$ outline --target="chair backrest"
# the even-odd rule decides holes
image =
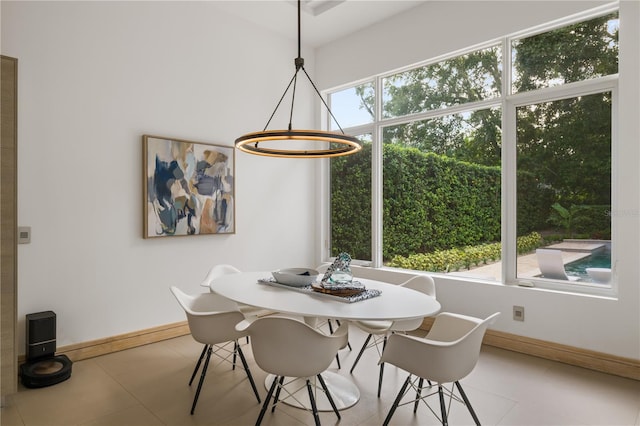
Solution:
[[[436,290],[435,283],[432,277],[425,275],[417,275],[398,285],[426,294],[426,295],[436,298]],[[417,318],[415,319],[394,321],[393,325],[391,327],[391,331],[410,331],[415,330],[421,326],[424,318]]]
[[[407,272],[400,272],[396,270],[388,270],[359,265],[351,263],[350,267],[355,279],[369,279],[398,285],[413,277],[414,274]],[[331,264],[332,263],[324,263],[315,268],[317,270],[323,275]]]
[[[201,283],[201,286],[209,288],[211,281],[214,279],[224,275],[231,274],[240,273],[241,271],[233,266],[228,264],[219,264],[215,265],[210,269],[205,278]]]
[[[562,257],[562,253],[560,250],[550,249],[536,249],[536,255],[540,271],[543,277],[550,279],[569,280],[564,267],[564,263]]]
[[[434,298],[436,297],[436,288],[435,283],[432,277],[425,275],[417,275],[399,285],[404,287],[419,291],[430,296]]]
[[[478,360],[483,337],[489,324],[491,324],[500,313],[493,314],[485,319],[476,318],[452,313],[442,313],[437,316],[431,329],[425,338],[396,334],[389,337],[380,362],[387,362],[397,366],[417,376],[440,383],[447,383],[457,381],[468,375],[474,368]]]
[[[322,263],[315,268],[321,275],[325,273],[328,268],[331,264],[332,263]]]
[[[339,349],[346,346],[348,339],[348,322],[344,321],[334,334],[326,335],[298,320],[286,317],[263,317],[254,321],[246,328],[251,338],[251,344],[255,360],[258,366],[266,372],[280,376],[297,377],[311,377],[321,373],[329,367]]]
[[[247,333],[238,331],[234,328],[237,324],[245,319],[244,315],[239,311],[236,302],[219,295],[212,293],[202,293],[195,295],[190,295],[185,293],[177,287],[172,286],[171,291],[185,312],[187,317],[190,331],[194,339],[199,342],[205,344],[216,344],[235,340],[239,338],[247,335]]]

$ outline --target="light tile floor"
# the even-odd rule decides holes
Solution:
[[[187,383],[202,347],[187,336],[74,363],[70,380],[47,388],[29,389],[20,386],[19,392],[8,397],[0,413],[1,426],[112,425],[253,425],[260,409],[242,368],[232,371],[228,363],[211,364],[194,416],[189,412],[196,385],[190,388]],[[475,369],[462,383],[482,423],[488,425],[640,425],[640,382],[600,373],[491,347],[483,347],[479,362]],[[361,398],[355,406],[343,411],[340,422],[331,411],[320,413],[323,425],[381,425],[406,374],[392,366],[386,366],[381,399],[376,397],[378,369],[376,351],[367,350],[351,376],[349,370],[365,337],[361,331],[353,327],[349,338],[354,351],[345,349],[340,352],[342,367],[339,371],[335,362],[330,369],[351,378],[360,388]],[[268,411],[262,425],[313,425],[312,414],[280,403],[274,414]],[[414,416],[412,406],[404,406],[397,410],[392,420],[392,425],[431,425],[439,423],[431,412],[422,405]],[[254,363],[250,348],[243,342],[248,361],[262,397],[267,396],[263,385],[266,375]],[[449,419],[452,425],[473,424],[472,419],[464,407],[454,403]]]

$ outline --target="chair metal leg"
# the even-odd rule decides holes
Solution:
[[[349,342],[347,342],[347,345],[350,351],[352,350],[352,348]],[[340,321],[338,320],[336,320],[338,327],[342,326],[341,325]]]
[[[317,426],[321,426],[319,415],[316,404],[315,399],[313,395],[313,390],[309,379],[307,379],[306,382],[313,414],[314,416],[315,425]]]
[[[468,409],[474,420],[476,425],[479,426],[481,425],[479,420],[468,399],[462,387],[458,381],[456,381],[455,384]]]
[[[279,397],[282,387],[284,379],[284,376],[281,376],[279,382],[279,386],[277,387],[273,402],[272,408],[271,412],[273,413],[274,412],[279,399]]]
[[[369,334],[366,339],[354,363],[351,368],[350,373],[352,374],[354,369],[362,355],[364,351],[367,347],[368,343],[372,337],[372,334]]]
[[[379,377],[378,384],[377,397],[380,398],[381,392],[381,388],[383,377],[384,367],[384,363],[381,363],[379,367]]]
[[[418,387],[416,393],[416,400],[414,404],[414,411],[413,409],[414,415],[417,411],[421,395],[422,385],[423,387],[424,379],[422,378],[420,378],[418,383]]]
[[[237,354],[239,345],[237,341],[234,342],[234,347],[232,363],[232,370],[235,370],[236,364]]]
[[[331,405],[333,410],[339,419],[341,419],[341,416],[329,391],[324,380],[320,374],[318,374],[317,377],[329,401]]]
[[[334,333],[332,324],[331,319],[328,319],[327,322],[331,336]],[[337,354],[336,352],[336,360],[338,368],[339,369],[341,369],[341,365],[338,352]],[[341,321],[337,320],[336,321],[339,327],[340,326],[340,322]],[[350,349],[351,349],[349,342],[348,344]]]
[[[268,406],[275,387],[276,387],[279,377],[275,376],[271,386],[270,387],[264,403],[261,410],[258,418],[255,425],[258,426],[260,425]]]
[[[381,363],[379,369],[379,379],[377,396],[380,398],[381,392],[381,388],[383,379],[384,367],[384,363]],[[387,339],[386,335],[384,338],[383,347],[383,352],[386,345]]]
[[[193,402],[190,414],[193,415],[198,400],[202,385],[204,381],[208,367],[213,347],[209,346],[207,352],[206,360],[204,364],[199,382]]]
[[[261,400],[255,383],[251,373],[245,357],[241,348],[239,344],[237,344],[236,347],[242,363],[253,390],[259,404]]]
[[[196,365],[189,382],[190,387],[200,367],[202,361],[206,353],[209,346],[210,345],[205,344]]]
[[[442,424],[443,426],[447,426],[448,424],[446,409],[444,394],[441,384],[438,385],[438,390],[440,402],[441,413],[442,419],[441,418]]]
[[[410,382],[411,376],[410,374],[405,381],[391,407],[389,412],[386,417],[383,423],[383,426],[387,426],[389,423],[402,398]]]

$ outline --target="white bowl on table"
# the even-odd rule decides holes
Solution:
[[[318,270],[307,268],[288,268],[284,269],[280,269],[272,272],[273,277],[278,283],[297,287],[303,287],[312,284],[317,278],[319,274]]]

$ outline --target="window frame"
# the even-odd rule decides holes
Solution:
[[[439,56],[323,91],[331,108],[331,93],[372,82],[375,94],[375,117],[371,123],[344,129],[349,134],[371,133],[372,137],[372,261],[353,260],[354,264],[384,269],[382,254],[383,213],[382,174],[382,132],[385,127],[451,114],[483,108],[500,107],[502,116],[501,199],[501,214],[502,272],[500,281],[491,281],[480,278],[456,276],[440,273],[431,273],[444,278],[501,285],[514,285],[560,291],[571,293],[615,297],[619,291],[615,267],[618,258],[616,244],[618,233],[618,221],[611,217],[611,247],[612,279],[608,287],[586,283],[566,283],[556,280],[517,278],[517,259],[516,240],[517,236],[516,147],[516,108],[526,105],[609,91],[612,97],[611,164],[611,208],[614,212],[619,202],[619,178],[617,170],[618,134],[618,84],[619,74],[615,74],[512,94],[512,41],[561,28],[579,22],[616,12],[620,9],[617,3],[601,6]],[[446,108],[410,114],[402,117],[382,118],[382,79],[396,74],[456,57],[500,44],[502,51],[502,76],[500,96],[494,99],[471,102]],[[320,170],[322,248],[321,252],[323,261],[330,261],[331,227],[330,218],[330,163],[326,160]],[[329,127],[328,114],[322,113],[321,120],[325,129]],[[388,268],[394,270],[403,271],[397,268]]]
[[[540,288],[560,290],[569,292],[595,294],[611,296],[617,293],[617,282],[614,269],[617,253],[615,241],[617,221],[612,218],[611,223],[612,242],[611,247],[612,277],[609,287],[584,283],[565,283],[560,280],[553,280],[517,277],[516,263],[517,255],[515,242],[517,237],[517,216],[516,165],[517,161],[516,148],[516,109],[522,106],[605,92],[611,92],[612,99],[611,162],[611,192],[612,211],[617,203],[617,185],[618,179],[616,158],[618,134],[618,73],[596,79],[577,82],[564,85],[545,88],[510,96],[505,102],[505,108],[503,112],[503,120],[507,123],[503,129],[503,185],[502,189],[503,211],[506,207],[507,212],[503,219],[504,232],[502,236],[502,258],[510,260],[502,263],[502,283],[509,285],[533,286]],[[508,189],[504,185],[509,185]]]

